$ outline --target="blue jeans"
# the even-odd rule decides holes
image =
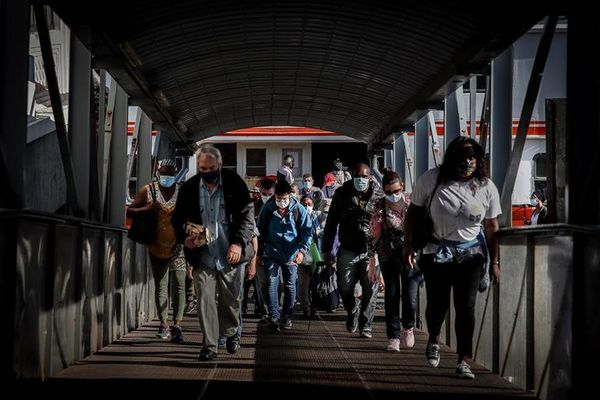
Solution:
[[[421,271],[415,268],[408,271],[401,258],[394,258],[384,261],[381,265],[381,270],[385,284],[385,310],[386,330],[388,338],[400,338],[400,321],[405,329],[413,328],[415,324],[417,305],[418,288],[421,280],[423,280]],[[400,297],[402,297],[402,318],[400,319]]]
[[[297,264],[285,264],[269,258],[264,258],[263,262],[267,278],[268,298],[268,306],[271,319],[277,321],[281,319],[286,320],[290,319],[293,313],[296,297]],[[284,302],[282,312],[280,312],[279,295],[278,291],[279,283],[279,274],[281,270],[284,286]]]

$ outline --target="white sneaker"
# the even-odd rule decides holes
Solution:
[[[410,329],[403,329],[401,336],[402,340],[402,347],[407,348],[412,348],[414,345],[415,341],[414,336],[414,332],[413,328],[408,328]]]
[[[469,364],[465,361],[464,360],[459,363],[458,363],[456,368],[456,372],[459,378],[466,379],[474,379],[475,377],[474,373],[471,370]]]
[[[392,338],[388,340],[387,351],[393,352],[391,351],[399,352],[400,350],[400,339],[396,338]]]

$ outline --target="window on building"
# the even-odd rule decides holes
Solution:
[[[266,175],[266,149],[255,149],[250,148],[246,150],[246,176],[261,177]]]
[[[220,153],[221,152],[223,164],[222,168],[228,170],[235,172],[237,171],[237,145],[234,143],[218,143],[214,145],[219,149]]]
[[[538,153],[532,158],[533,165],[534,190],[541,189],[546,189],[546,184],[548,169],[548,159],[545,153]]]
[[[541,180],[545,181],[547,177],[548,166],[548,162],[547,157],[545,153],[538,153],[533,157],[534,171],[534,178],[537,182],[537,180]]]

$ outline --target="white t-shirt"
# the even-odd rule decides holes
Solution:
[[[483,184],[474,178],[467,181],[450,181],[437,187],[436,192],[431,203],[430,213],[434,224],[434,236],[439,239],[444,239],[464,242],[473,240],[479,234],[483,220],[497,217],[501,212],[500,201],[498,191],[493,182],[489,178]],[[418,180],[412,194],[412,203],[418,206],[429,206],[429,197],[436,185],[439,169],[435,168],[424,173]],[[437,251],[437,245],[428,244],[422,252],[429,254]]]
[[[278,175],[278,179],[279,179],[279,175],[282,175],[284,178],[290,185],[294,183],[294,179],[292,171],[288,166],[284,165],[281,165],[277,171]]]

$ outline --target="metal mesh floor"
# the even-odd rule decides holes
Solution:
[[[241,350],[233,356],[221,349],[215,362],[201,362],[197,359],[201,346],[201,335],[196,318],[187,316],[183,325],[185,343],[177,345],[157,338],[158,321],[153,322],[129,334],[93,355],[64,370],[46,385],[45,391],[56,391],[61,397],[134,398],[145,395],[150,398],[177,393],[177,398],[221,398],[239,390],[245,397],[283,394],[284,398],[390,398],[409,393],[411,398],[503,398],[522,398],[530,395],[479,365],[472,366],[477,379],[470,381],[458,379],[454,374],[456,355],[448,348],[442,348],[442,359],[438,368],[429,367],[424,356],[426,333],[417,332],[415,348],[393,353],[385,351],[387,342],[382,310],[377,310],[372,339],[359,338],[358,333],[351,334],[345,331],[345,312],[339,310],[332,314],[321,314],[316,321],[295,320],[292,331],[271,332],[266,324],[251,318],[245,318]]]

